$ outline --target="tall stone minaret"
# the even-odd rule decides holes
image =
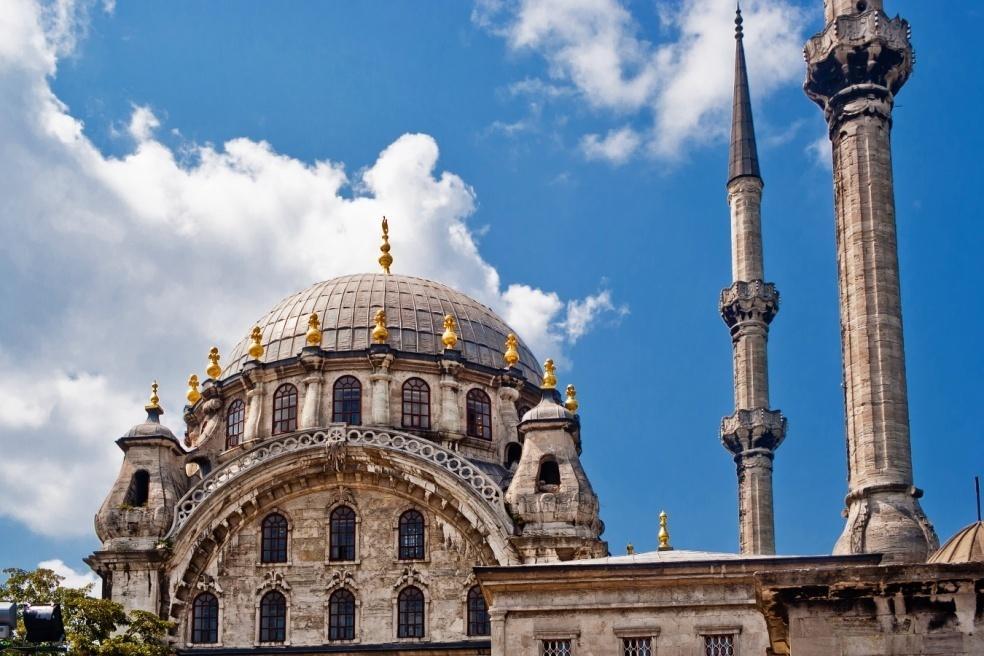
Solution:
[[[726,448],[734,455],[738,479],[740,551],[744,554],[775,554],[775,545],[772,482],[772,467],[774,452],[784,439],[787,422],[779,411],[770,409],[767,361],[767,342],[769,325],[778,310],[779,296],[773,284],[764,282],[760,208],[763,185],[758,162],[743,44],[742,19],[740,9],[736,17],[736,50],[732,132],[727,190],[731,216],[733,284],[721,292],[720,311],[731,332],[733,347],[735,414],[722,419],[721,438]]]
[[[885,15],[882,0],[824,0],[826,27],[806,43],[807,78],[803,89],[823,109],[832,141],[837,256],[849,483],[845,528],[834,549],[835,554],[877,552],[885,554],[885,562],[922,562],[938,544],[936,533],[919,506],[920,491],[913,484],[898,264],[890,135],[894,98],[912,72],[913,54],[907,21]]]

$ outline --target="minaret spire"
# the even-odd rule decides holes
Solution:
[[[731,215],[733,284],[721,292],[720,312],[731,333],[733,348],[735,412],[722,420],[721,437],[723,444],[734,456],[738,479],[740,551],[744,554],[775,554],[772,483],[772,467],[774,452],[785,438],[786,420],[779,411],[770,409],[767,362],[767,342],[769,325],[778,310],[779,296],[773,284],[764,282],[760,208],[763,186],[757,154],[743,41],[742,17],[739,6],[736,13],[736,46],[732,130],[727,189]]]

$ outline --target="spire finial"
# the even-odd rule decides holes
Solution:
[[[393,262],[393,258],[390,253],[391,247],[389,243],[388,232],[388,222],[385,216],[382,219],[382,238],[383,242],[380,247],[381,255],[378,260],[385,274],[390,274],[390,267]]]
[[[160,405],[160,400],[158,393],[159,386],[157,380],[154,380],[151,386],[151,393],[148,404],[145,405],[145,409],[148,413],[148,418],[153,418],[150,416],[158,416],[163,413],[163,409]]]
[[[448,313],[443,319],[444,332],[441,339],[446,349],[455,349],[458,340],[458,336],[456,332],[456,322],[454,316]]]
[[[626,554],[629,555],[633,555],[635,554],[635,550],[634,546],[631,542],[627,544],[626,549]]]
[[[371,334],[373,343],[378,344],[384,344],[387,342],[389,334],[386,325],[386,315],[385,310],[381,308],[376,313],[374,319],[375,326]]]
[[[742,14],[740,6],[740,2],[736,2],[736,16],[735,20],[736,30],[736,39],[743,39],[743,26],[742,28],[743,21]]]
[[[208,356],[209,365],[206,369],[206,374],[210,379],[217,380],[221,375],[222,369],[219,363],[220,360],[219,349],[213,346],[210,350]]]
[[[261,327],[257,326],[252,329],[250,337],[251,342],[248,351],[250,357],[255,360],[259,360],[264,355],[264,348],[262,344],[262,332]]]
[[[508,369],[514,367],[518,362],[520,358],[518,350],[518,339],[514,333],[508,333],[505,343],[505,351],[503,357]]]
[[[548,358],[544,363],[544,374],[542,384],[542,389],[555,389],[557,384],[556,372],[556,368],[553,360]]]
[[[736,46],[733,103],[733,116],[730,148],[728,184],[740,177],[753,177],[761,179],[755,138],[747,70],[743,42],[743,20],[740,5],[736,8],[735,31]]]
[[[308,323],[308,328],[306,334],[306,342],[308,346],[320,346],[322,342],[322,335],[320,323],[317,313],[313,313],[309,316]]]
[[[577,413],[580,404],[576,398],[576,390],[574,384],[569,384],[566,388],[566,399],[564,405],[567,410],[573,414]]]
[[[199,390],[199,379],[196,374],[192,374],[188,380],[188,389],[186,396],[188,403],[193,406],[201,399],[201,394]]]
[[[661,511],[659,517],[658,548],[659,551],[665,551],[672,550],[670,543],[670,537],[667,525],[668,516],[665,511]]]

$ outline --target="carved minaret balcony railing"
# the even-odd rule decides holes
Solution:
[[[908,23],[900,18],[889,18],[882,9],[882,0],[855,2],[825,0],[826,28],[807,42],[805,52],[807,67],[805,93],[823,109],[832,144],[835,197],[835,216],[849,480],[846,527],[833,552],[838,553],[884,552],[886,561],[921,562],[938,546],[938,538],[919,505],[920,492],[913,484],[899,277],[890,135],[894,98],[911,74],[914,58]]]
[[[731,211],[733,284],[721,292],[719,310],[731,333],[733,347],[735,413],[722,419],[721,436],[723,444],[734,456],[738,480],[740,549],[743,554],[775,554],[772,480],[772,466],[774,451],[785,438],[786,421],[780,412],[769,409],[769,393],[767,363],[767,342],[769,326],[779,308],[779,296],[773,284],[764,282],[764,269],[760,211],[763,183],[760,174],[743,45],[742,18],[739,10],[736,19],[736,48],[733,117],[728,186],[728,200]]]

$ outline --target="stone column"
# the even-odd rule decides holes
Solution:
[[[247,443],[261,437],[261,429],[262,411],[264,399],[263,394],[262,383],[257,381],[252,388],[246,392],[246,414],[244,427],[243,442]]]
[[[459,435],[463,432],[458,395],[460,385],[455,377],[462,366],[459,362],[450,360],[442,360],[440,364],[442,371],[440,382],[441,396],[440,421],[436,429],[450,435]]]
[[[499,416],[503,431],[503,436],[502,443],[507,444],[518,440],[517,428],[519,420],[516,403],[519,397],[519,392],[516,388],[508,385],[505,380],[498,390],[499,402]]]
[[[905,19],[890,19],[881,9],[881,2],[854,3],[830,0],[825,5],[829,21],[823,33],[812,38],[806,45],[807,77],[805,93],[823,108],[832,144],[835,199],[835,217],[849,480],[846,527],[833,553],[881,552],[888,561],[922,562],[939,541],[917,502],[921,492],[913,486],[895,216],[890,136],[894,98],[911,73],[913,52]]]
[[[506,611],[497,609],[493,606],[488,609],[490,621],[491,656],[507,656],[506,625]]]
[[[374,345],[370,352],[370,360],[373,366],[373,372],[370,376],[371,392],[371,424],[377,426],[391,426],[390,409],[390,384],[392,380],[389,370],[394,358],[388,347],[384,345]]]
[[[303,379],[305,386],[305,392],[301,409],[299,428],[312,428],[320,425],[320,414],[322,383],[322,375],[319,371]]]

